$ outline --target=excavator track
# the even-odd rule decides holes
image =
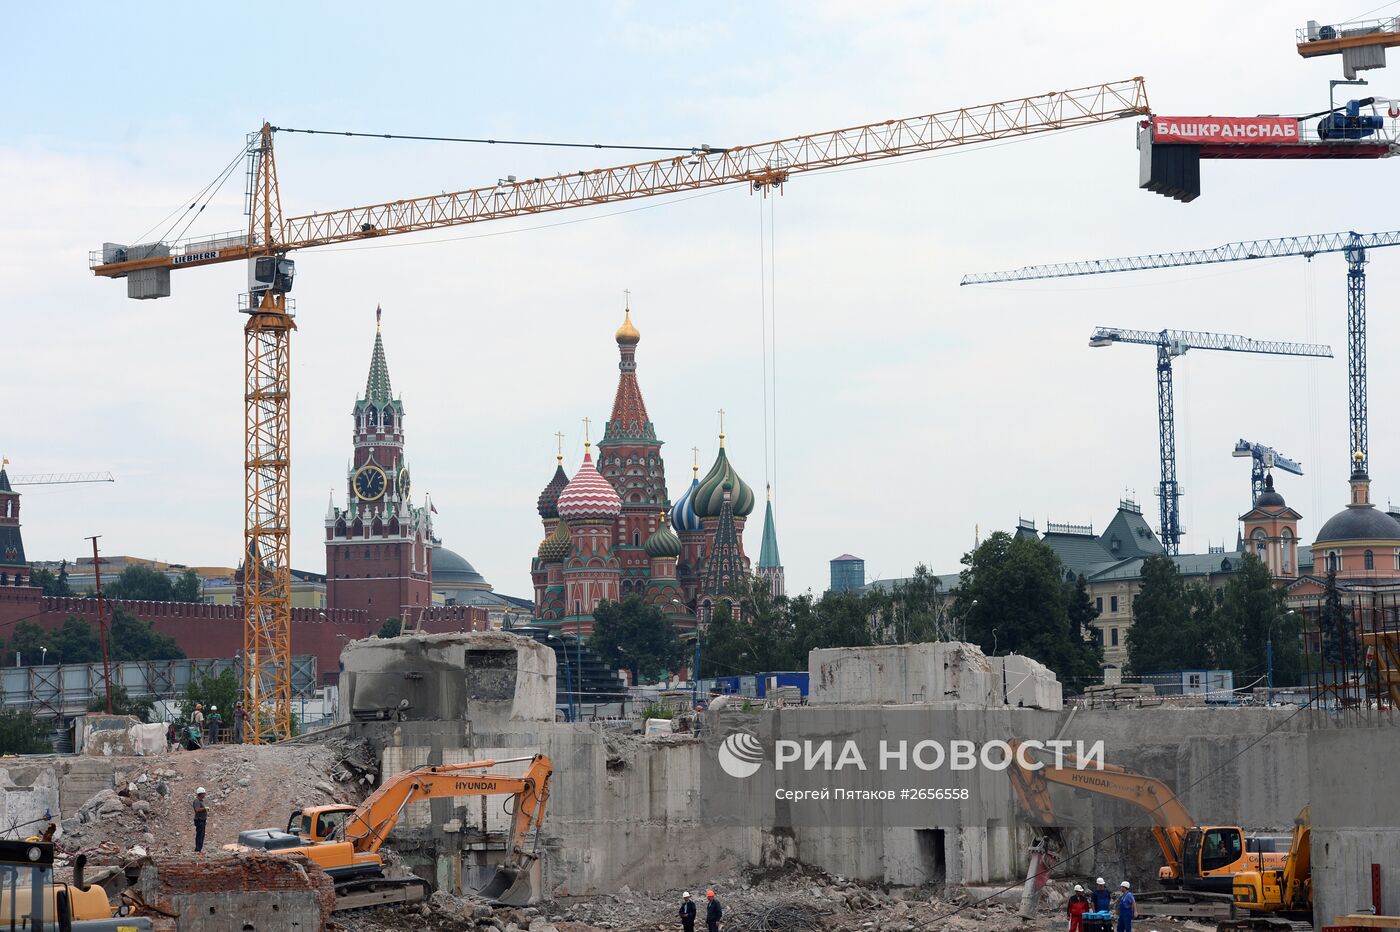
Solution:
[[[1140,916],[1144,918],[1169,918],[1224,919],[1232,916],[1233,896],[1229,894],[1182,890],[1166,890],[1138,893],[1136,897]]]
[[[431,888],[427,881],[420,878],[392,879],[379,877],[350,881],[336,886],[336,898],[335,913],[382,906],[421,902],[430,896]]]
[[[1217,924],[1217,932],[1313,932],[1313,927],[1310,922],[1271,917],[1250,917],[1225,920]]]

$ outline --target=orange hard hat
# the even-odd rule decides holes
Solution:
[[[706,889],[706,896],[711,898],[715,896],[715,892],[711,889]]]

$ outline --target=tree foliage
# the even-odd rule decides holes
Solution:
[[[606,601],[599,604],[594,612],[594,631],[588,643],[607,662],[631,671],[633,684],[663,678],[678,667],[682,651],[680,640],[671,621],[659,607],[646,603],[639,595],[628,595],[621,602]]]
[[[109,630],[109,653],[111,661],[144,660],[169,660],[182,659],[186,656],[173,637],[156,632],[152,624],[137,617],[125,609],[119,607],[112,612]]]
[[[193,570],[187,570],[174,581],[165,573],[147,566],[136,564],[127,567],[111,582],[104,587],[104,596],[111,599],[129,600],[195,602],[202,601],[202,582]]]
[[[32,569],[29,584],[42,588],[44,596],[59,597],[68,597],[73,595],[69,582],[66,561],[62,561],[58,574],[49,569]]]
[[[188,723],[197,703],[202,705],[207,716],[212,706],[217,706],[223,720],[224,726],[231,729],[233,725],[233,711],[237,702],[241,700],[241,690],[239,680],[233,668],[228,668],[216,675],[203,675],[192,680],[179,704],[179,712],[176,723],[179,728]]]
[[[964,621],[967,640],[977,644],[988,654],[1018,653],[1039,661],[1054,671],[1062,683],[1071,688],[1100,678],[1101,651],[1085,634],[1082,608],[1075,611],[1081,622],[1076,636],[1070,608],[1076,590],[1065,583],[1063,567],[1053,550],[1039,540],[996,532],[962,560],[964,565],[957,596],[957,613]]]
[[[134,715],[142,722],[150,722],[154,709],[154,704],[152,698],[132,698],[124,685],[113,685],[111,689],[112,715]],[[105,694],[94,697],[88,706],[88,711],[107,713],[107,699]]]
[[[1336,573],[1335,568],[1327,573],[1323,603],[1318,621],[1323,663],[1334,669],[1354,670],[1360,665],[1363,653],[1355,622],[1344,606],[1340,589],[1337,584]]]
[[[402,623],[400,618],[393,617],[385,620],[382,624],[377,634],[377,638],[387,639],[399,636],[402,631]]]
[[[1297,683],[1302,671],[1302,619],[1287,610],[1283,591],[1275,585],[1266,567],[1255,555],[1246,553],[1236,571],[1218,591],[1201,584],[1187,584],[1169,557],[1153,556],[1144,561],[1142,587],[1133,604],[1133,623],[1127,637],[1130,668],[1138,674],[1190,669],[1230,669],[1241,677],[1258,678],[1267,672],[1269,644],[1272,640],[1274,679],[1276,686]]]
[[[0,755],[50,753],[52,749],[52,725],[37,719],[28,710],[0,710]]]

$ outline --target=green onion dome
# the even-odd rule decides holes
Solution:
[[[724,446],[724,437],[721,433],[719,453],[716,460],[708,473],[692,491],[690,497],[690,505],[700,518],[718,517],[724,500],[724,483],[732,484],[731,497],[735,516],[746,516],[751,513],[755,505],[755,497],[753,491],[738,475],[729,461]]]
[[[660,558],[664,557],[675,558],[681,554],[682,546],[680,539],[675,532],[671,530],[667,512],[663,511],[656,531],[648,537],[644,545],[645,550],[650,558]]]

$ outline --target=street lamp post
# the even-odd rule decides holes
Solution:
[[[550,641],[556,641],[564,647],[564,663],[568,701],[569,715],[571,722],[577,721],[575,702],[576,698],[573,685],[572,664],[567,655],[567,644],[560,637],[550,634],[545,637]]]

